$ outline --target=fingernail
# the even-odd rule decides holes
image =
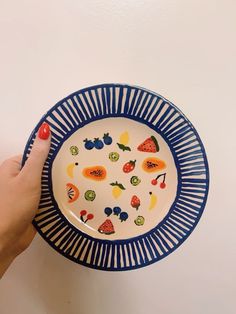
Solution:
[[[44,122],[39,129],[38,134],[38,136],[40,139],[47,140],[50,134],[50,128],[49,124],[48,124]]]

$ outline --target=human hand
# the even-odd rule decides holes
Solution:
[[[51,140],[49,125],[45,123],[43,123],[39,130],[34,143],[30,155],[22,169],[21,168],[22,156],[17,156],[4,161],[0,167],[0,278],[16,256],[25,250],[30,244],[35,236],[36,232],[32,224],[32,221],[37,211],[41,193],[41,176],[44,164],[50,148],[50,138]]]

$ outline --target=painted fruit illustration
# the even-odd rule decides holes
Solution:
[[[88,215],[86,210],[81,210],[80,213],[80,217],[81,221],[85,223],[89,220],[92,220],[94,217],[94,215],[90,213]],[[87,216],[85,220],[84,217],[85,216],[86,216],[87,213]]]
[[[120,156],[119,153],[115,152],[111,152],[110,154],[109,152],[109,157],[110,161],[114,162],[118,161]]]
[[[78,164],[76,161],[76,163],[72,163],[68,164],[67,169],[66,167],[67,175],[71,178],[75,177],[74,176],[74,168],[79,165]]]
[[[123,167],[123,171],[124,173],[128,173],[134,170],[136,162],[136,160],[130,160],[129,162],[125,163]]]
[[[131,206],[137,210],[138,210],[141,203],[140,204],[140,199],[135,195],[133,195],[131,199],[131,203],[130,201]]]
[[[70,151],[73,156],[78,155],[79,151],[78,147],[76,146],[71,146],[70,149]]]
[[[121,208],[117,206],[113,208],[113,214],[118,216],[121,212]]]
[[[161,184],[160,182],[160,187],[161,189],[165,189],[166,187],[166,181],[165,183],[166,177],[166,173],[163,174],[158,176],[160,177],[158,178],[163,177]]]
[[[93,167],[88,167],[84,168],[82,173],[86,178],[97,181],[101,181],[105,179],[107,174],[106,169],[102,166],[91,166]]]
[[[141,179],[137,176],[132,176],[130,180],[130,183],[134,186],[136,186],[140,184],[141,183]]]
[[[112,193],[113,197],[117,199],[121,194],[122,193],[122,189],[118,186],[114,186],[113,190],[112,188]]]
[[[105,234],[108,235],[116,233],[115,232],[114,227],[111,220],[110,219],[106,219],[100,226],[98,229],[98,233],[99,231],[101,234]]]
[[[117,143],[118,147],[123,151],[131,151],[130,147],[128,146],[127,145],[129,141],[129,133],[127,131],[123,132],[120,136],[119,143]]]
[[[87,138],[84,140],[85,144],[84,145],[85,149],[90,150],[94,148],[94,144],[93,141],[87,139]]]
[[[95,191],[91,190],[87,190],[84,195],[85,199],[88,201],[94,201],[95,197],[96,199],[96,195]]]
[[[153,192],[149,192],[150,197],[149,210],[150,210],[154,209],[157,203],[157,197]]]
[[[113,186],[112,193],[113,196],[116,200],[121,194],[123,189],[124,191],[125,189],[125,187],[120,183],[118,183],[117,181],[109,184],[112,186]]]
[[[88,220],[92,220],[94,217],[94,215],[90,213],[87,215],[87,217],[85,221],[84,220],[85,224]]]
[[[98,138],[95,138],[94,141],[94,147],[99,150],[103,148],[104,146],[103,142],[101,142],[103,141]]]
[[[87,211],[85,210],[81,210],[80,213],[80,217],[81,221],[85,222],[84,221],[84,217],[87,213]]]
[[[153,136],[152,136],[148,138],[142,143],[137,147],[138,150],[142,152],[146,152],[155,153],[159,151],[160,150],[159,145],[157,139]]]
[[[79,190],[75,185],[71,183],[67,183],[66,185],[66,189],[68,198],[68,202],[71,203],[75,202],[78,198],[80,194],[79,191]]]
[[[120,144],[127,145],[129,141],[129,133],[126,131],[124,132],[120,135],[119,142]]]
[[[119,218],[121,222],[126,221],[128,218],[129,217],[127,212],[121,212]]]
[[[141,226],[144,225],[145,219],[143,216],[137,216],[137,217],[134,221],[134,222],[137,226]]]
[[[166,163],[162,160],[158,158],[154,157],[149,157],[145,159],[142,164],[142,167],[144,171],[149,173],[156,172],[162,170],[166,168]]]
[[[112,143],[112,139],[110,135],[108,134],[110,133],[105,133],[103,137],[104,144],[107,145],[111,145]]]
[[[160,183],[160,187],[161,189],[165,189],[166,187],[166,183],[165,181],[166,177],[166,173],[164,173],[157,176],[157,177],[151,180],[151,184],[153,185],[157,185],[158,183],[158,179],[162,177],[162,182]]]
[[[152,185],[157,185],[158,182],[157,179],[152,179],[151,182]]]
[[[162,189],[166,188],[166,183],[165,182],[161,182],[160,185],[161,190]]]
[[[112,214],[113,210],[109,207],[106,207],[104,210],[104,212],[107,216],[108,217]]]

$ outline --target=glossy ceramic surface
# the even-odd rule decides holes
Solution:
[[[106,270],[126,270],[144,266],[159,260],[169,254],[181,244],[193,230],[201,215],[205,205],[208,191],[209,177],[207,161],[204,149],[197,132],[183,114],[171,103],[159,95],[138,87],[115,84],[105,84],[84,89],[69,96],[58,103],[43,117],[29,139],[24,156],[25,162],[40,124],[45,121],[50,124],[52,135],[51,151],[44,167],[42,179],[42,194],[38,213],[34,222],[37,229],[46,241],[63,255],[76,262],[94,268]]]

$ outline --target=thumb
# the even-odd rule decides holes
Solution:
[[[18,155],[10,158],[4,161],[0,167],[1,168],[1,172],[3,172],[6,176],[15,177],[19,174],[21,167],[22,156],[20,155]]]
[[[43,167],[48,155],[50,148],[51,138],[51,134],[49,125],[47,123],[43,123],[39,129],[29,156],[24,166],[21,171],[21,176],[27,176],[28,178],[27,182],[31,177],[30,181],[36,182],[40,182],[42,173]]]

